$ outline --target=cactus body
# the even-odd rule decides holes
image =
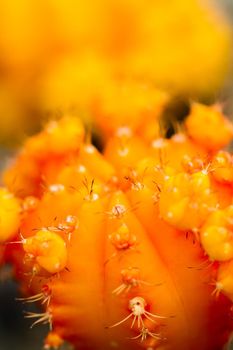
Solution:
[[[230,312],[233,299],[232,266],[232,214],[233,172],[231,154],[218,148],[227,144],[232,135],[232,125],[224,120],[223,114],[214,112],[214,107],[199,106],[202,113],[208,113],[218,121],[218,134],[214,128],[196,130],[194,123],[190,131],[194,111],[198,113],[197,107],[187,119],[187,133],[173,135],[171,139],[162,139],[155,135],[152,141],[143,130],[128,124],[111,129],[111,125],[105,125],[105,130],[112,129],[102,155],[95,147],[84,140],[84,130],[78,119],[67,117],[49,125],[39,134],[29,140],[13,165],[5,173],[5,183],[21,206],[20,214],[17,208],[11,209],[20,215],[20,224],[17,217],[12,219],[15,225],[7,227],[8,233],[1,232],[1,240],[6,242],[4,258],[15,266],[15,273],[27,302],[42,302],[44,311],[39,314],[28,314],[35,324],[49,322],[51,331],[45,341],[46,347],[58,347],[66,339],[78,349],[117,349],[204,350],[218,350],[226,342],[231,330]],[[205,130],[212,142],[206,147]]]

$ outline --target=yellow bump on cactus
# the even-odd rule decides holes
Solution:
[[[43,269],[47,271],[52,274],[58,273],[63,270],[66,266],[67,262],[67,252],[66,245],[64,241],[60,236],[53,232],[46,229],[39,231],[33,236],[24,240],[23,245],[24,250],[26,254],[28,254],[30,258],[34,261]]]
[[[201,243],[211,260],[225,261],[229,260],[233,258],[233,240],[232,236],[233,230],[233,207],[232,205],[222,210],[217,210],[209,216],[201,230],[200,235]]]
[[[7,241],[13,238],[17,233],[18,228],[20,224],[21,216],[20,217],[21,208],[21,204],[19,200],[15,197],[5,188],[1,187],[0,190],[0,243],[3,242]]]

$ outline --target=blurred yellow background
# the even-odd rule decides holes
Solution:
[[[150,84],[157,88],[167,88],[171,93],[200,98],[212,96],[217,98],[229,68],[231,45],[231,29],[219,8],[214,7],[214,1],[198,0],[80,0],[0,0],[0,142],[14,143],[27,134],[36,131],[45,119],[71,112],[86,119],[91,120],[96,116],[92,106],[97,102],[105,107],[111,98],[115,102],[115,106],[122,102],[118,98],[118,85],[123,90],[125,84]]]

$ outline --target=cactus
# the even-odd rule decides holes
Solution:
[[[75,349],[109,349],[210,350],[219,349],[226,343],[231,331],[231,313],[233,297],[233,245],[232,241],[233,223],[233,165],[232,155],[220,147],[225,147],[232,138],[233,126],[216,106],[193,105],[189,115],[183,125],[183,131],[175,134],[169,140],[158,135],[160,119],[165,100],[157,99],[153,105],[155,120],[142,103],[138,103],[137,118],[132,118],[131,113],[119,122],[117,115],[103,116],[99,124],[105,135],[104,151],[100,152],[92,143],[81,122],[73,116],[66,116],[57,121],[52,121],[38,134],[27,140],[22,150],[4,174],[5,187],[0,190],[1,211],[0,234],[2,260],[13,263],[16,279],[20,282],[23,302],[41,304],[42,313],[27,313],[26,317],[32,320],[32,326],[48,322],[50,329],[44,344],[46,348],[58,348],[65,340],[73,344]]]

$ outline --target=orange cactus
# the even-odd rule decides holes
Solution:
[[[227,340],[232,328],[230,313],[233,299],[232,264],[233,260],[232,235],[232,205],[233,183],[231,155],[225,151],[215,151],[229,140],[225,124],[218,123],[218,133],[212,135],[211,143],[200,142],[205,131],[201,124],[194,131],[195,125],[190,129],[192,110],[187,122],[188,135],[178,133],[168,140],[156,137],[153,141],[137,127],[144,124],[147,120],[144,114],[138,115],[135,129],[131,118],[129,125],[105,122],[104,131],[111,132],[102,154],[85,139],[83,127],[78,119],[66,117],[57,122],[52,122],[40,133],[27,141],[23,150],[9,169],[4,173],[4,180],[7,187],[0,192],[0,199],[3,204],[0,215],[6,220],[1,222],[0,240],[4,245],[4,259],[14,265],[15,273],[27,302],[42,302],[43,311],[37,314],[29,313],[25,316],[33,320],[32,326],[41,323],[49,323],[50,331],[45,341],[45,348],[58,348],[64,341],[68,341],[78,349],[113,349],[206,350],[219,350]],[[202,110],[212,115],[212,110],[203,106],[198,106]],[[8,199],[10,211],[5,210],[4,202]],[[9,190],[13,193],[10,197],[5,195]],[[205,123],[205,119],[200,119],[199,123]],[[150,114],[147,119],[152,122]]]

